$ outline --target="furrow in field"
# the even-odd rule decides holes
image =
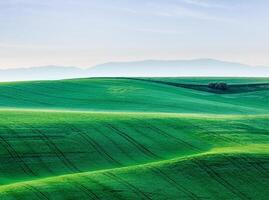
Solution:
[[[126,198],[126,194],[130,195],[128,199],[133,199],[130,197],[136,197],[136,199],[157,199],[158,189],[163,190],[164,185],[170,186],[168,189],[175,192],[167,196],[175,195],[184,199],[203,199],[207,192],[211,195],[218,195],[211,192],[209,186],[213,184],[216,189],[220,189],[225,194],[217,194],[220,196],[228,196],[240,199],[251,199],[252,194],[245,190],[246,184],[253,184],[254,179],[258,178],[259,185],[256,185],[258,191],[263,189],[268,186],[268,178],[259,172],[260,169],[252,166],[258,163],[267,171],[269,170],[269,158],[267,154],[268,148],[263,145],[254,145],[256,146],[232,147],[212,150],[207,152],[189,156],[162,161],[133,166],[123,167],[112,169],[89,172],[70,174],[65,175],[15,183],[7,185],[0,186],[0,197],[6,198],[16,194],[24,198],[28,195],[32,194],[38,196],[38,199],[51,199],[52,194],[48,195],[48,189],[54,194],[58,193],[64,188],[69,187],[70,190],[75,193],[79,192],[85,195],[77,195],[84,199],[90,198],[95,199],[106,199],[104,195],[113,195],[117,199]],[[193,190],[190,184],[192,182],[200,185],[200,190]],[[157,185],[151,185],[151,189],[148,187],[143,187],[143,184],[154,184],[150,182],[155,181]],[[244,165],[247,172],[241,170]],[[202,188],[204,181],[208,183]],[[243,158],[248,155],[248,161]],[[143,175],[148,179],[142,179]],[[150,181],[149,176],[154,179]],[[234,185],[239,183],[243,185]],[[76,197],[73,193],[71,196]],[[193,177],[188,177],[192,174]],[[252,149],[247,151],[245,149]]]
[[[231,85],[231,91],[221,92],[209,90],[207,84],[211,81],[200,80],[196,80],[196,83],[187,83],[179,78],[177,79],[168,79],[162,78],[148,79],[98,78],[96,79],[81,79],[50,81],[35,81],[29,82],[7,83],[0,85],[0,107],[7,108],[41,109],[93,111],[152,112],[184,113],[239,114],[261,114],[268,113],[268,101],[267,97],[268,89],[268,83],[259,84]],[[240,82],[240,78],[236,81]]]
[[[24,111],[0,111],[0,135],[3,139],[0,145],[0,163],[1,185],[22,180],[29,180],[71,173],[93,171],[142,164],[205,152],[216,147],[224,147],[237,145],[268,144],[268,115],[234,116],[212,115],[195,115],[148,113],[149,114],[135,113],[115,113],[59,112],[42,111],[38,112]],[[23,173],[22,168],[29,168],[33,173]]]

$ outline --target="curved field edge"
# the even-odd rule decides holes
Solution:
[[[8,185],[0,186],[0,195],[1,199],[30,199],[59,199],[63,198],[100,199],[165,199],[169,198],[192,199],[214,199],[218,198],[225,199],[265,199],[267,194],[266,189],[269,185],[269,165],[268,146],[264,145],[249,145],[251,146],[214,149],[204,153],[183,157],[157,162],[134,166],[90,172],[78,173],[59,176],[30,181],[21,182]],[[253,186],[255,187],[255,191],[247,189]],[[65,190],[65,194],[60,192]]]
[[[211,92],[171,86],[172,85],[162,84],[146,81],[117,78],[91,78],[87,79],[79,79],[52,81],[17,82],[11,83],[0,84],[0,108],[47,109],[91,111],[104,111],[143,112],[196,113],[207,114],[268,114],[268,107],[269,109],[267,90],[260,91],[255,87],[251,89],[251,92],[245,93],[239,93],[244,89],[237,88],[238,94],[215,94]],[[201,83],[197,80],[198,85],[204,83],[202,78]],[[173,79],[168,79],[172,82],[176,81]],[[157,81],[160,79],[153,79]]]
[[[182,88],[192,89],[194,90],[207,92],[219,94],[226,94],[245,93],[259,91],[265,90],[269,90],[269,83],[254,83],[234,84],[227,84],[225,80],[224,84],[225,82],[227,85],[227,89],[223,90],[215,89],[213,89],[209,87],[208,86],[209,83],[213,83],[208,80],[208,82],[203,84],[199,82],[195,83],[180,83],[180,80],[176,79],[171,79],[167,78],[166,80],[163,78],[158,79],[158,78],[149,79],[141,78],[126,78],[124,79],[137,80],[149,82],[177,87]]]
[[[262,84],[268,84],[268,79],[216,79],[216,81],[223,80],[237,85],[233,94],[215,94],[210,91],[198,90],[151,82],[111,78],[97,78],[95,79],[81,79],[54,81],[41,81],[8,83],[0,84],[0,107],[15,110],[0,110],[0,199],[6,200],[37,199],[50,199],[54,200],[79,199],[111,200],[118,199],[259,199],[268,199],[269,190],[269,145],[269,98],[267,88]],[[211,79],[204,78],[196,79],[161,79],[156,80],[192,85],[206,86]]]
[[[0,151],[1,185],[5,184],[71,173],[84,172],[143,164],[206,152],[213,149],[227,148],[244,147],[249,148],[254,145],[264,145],[268,144],[269,115],[231,116],[214,115],[166,114],[154,113],[150,114],[134,113],[117,113],[55,112],[7,111],[0,111]]]

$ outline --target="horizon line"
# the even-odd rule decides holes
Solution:
[[[0,70],[8,70],[25,69],[42,68],[47,67],[51,67],[70,68],[75,68],[83,70],[84,69],[89,69],[98,66],[108,64],[115,64],[130,63],[149,62],[149,61],[154,62],[163,62],[190,61],[207,61],[205,60],[212,61],[223,62],[233,64],[243,65],[251,67],[269,67],[269,66],[263,65],[258,65],[248,64],[243,62],[227,60],[214,58],[203,58],[199,57],[201,58],[180,59],[142,59],[132,60],[126,61],[128,60],[111,61],[101,62],[91,66],[86,67],[67,65],[59,65],[55,64],[41,65],[36,65],[21,67],[17,66],[19,67],[1,68],[0,66]]]

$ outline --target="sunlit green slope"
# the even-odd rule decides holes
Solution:
[[[269,191],[269,92],[267,79],[222,79],[195,78],[191,79],[179,78],[175,79],[165,78],[143,79],[109,78],[97,78],[95,79],[84,79],[53,81],[4,83],[0,83],[0,200],[9,200],[48,199],[54,200],[93,199],[97,200],[140,199],[151,199],[155,200],[172,199],[267,199]],[[222,94],[205,89],[208,83],[213,81],[224,81],[235,88]],[[173,83],[194,85],[194,88],[182,87]],[[256,84],[266,84],[261,90]]]
[[[94,199],[116,199],[120,197],[124,199],[145,199],[144,192],[149,199],[164,199],[179,196],[190,199],[206,196],[209,198],[218,197],[214,192],[221,189],[223,193],[219,197],[239,196],[245,195],[253,198],[253,194],[246,189],[254,184],[258,191],[263,191],[267,186],[269,164],[268,151],[269,115],[238,116],[167,114],[119,113],[87,113],[73,112],[1,111],[0,124],[1,153],[0,162],[1,175],[0,198],[5,199],[13,198],[24,199],[67,199],[82,198],[87,199],[90,195]],[[257,178],[264,184],[255,184]],[[259,198],[267,193],[258,193]],[[206,182],[208,187],[202,187]],[[163,188],[171,186],[169,190]],[[249,182],[244,182],[245,178]],[[61,191],[66,191],[64,195]],[[59,175],[67,175],[63,177]],[[46,197],[42,197],[44,193]]]
[[[217,94],[210,92],[195,90],[153,82],[140,80],[118,78],[98,78],[94,79],[82,79],[54,81],[3,83],[0,84],[0,107],[15,108],[55,109],[61,109],[101,111],[129,111],[152,112],[193,113],[233,114],[260,114],[269,113],[269,97],[268,95],[269,89],[260,91],[245,92],[233,94]],[[205,83],[205,79],[201,79],[201,83]],[[176,79],[169,79],[170,83]],[[245,84],[247,82],[242,79]]]
[[[267,199],[268,195],[268,172],[269,166],[268,147],[257,145],[241,147],[227,148],[217,149],[201,154],[157,162],[146,164],[114,169],[80,173],[76,173],[39,179],[31,181],[26,181],[0,186],[0,195],[1,199],[108,199],[112,200],[125,199],[207,199]]]

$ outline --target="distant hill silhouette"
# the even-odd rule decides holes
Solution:
[[[244,65],[239,63],[228,62],[211,59],[196,59],[194,60],[150,60],[130,62],[114,62],[97,65],[86,69],[82,69],[77,67],[45,66],[39,67],[22,68],[12,69],[4,69],[0,70],[0,81],[10,81],[33,80],[49,80],[73,78],[92,77],[169,77],[192,76],[234,77],[269,77],[269,67]]]

